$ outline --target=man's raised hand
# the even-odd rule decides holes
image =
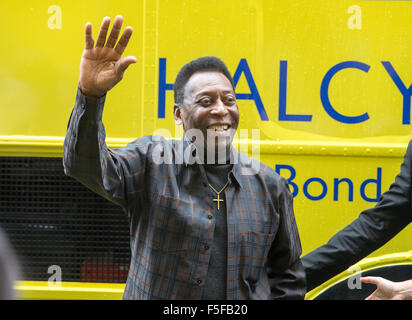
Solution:
[[[85,27],[85,49],[82,55],[80,66],[79,87],[86,96],[98,98],[102,96],[113,87],[122,79],[124,72],[130,64],[138,62],[135,56],[130,56],[120,58],[126,48],[133,31],[131,27],[126,27],[119,41],[115,44],[119,36],[123,20],[122,16],[116,16],[109,36],[106,42],[106,37],[109,29],[110,21],[109,17],[104,17],[95,46],[92,34],[92,27],[91,23],[87,23]]]

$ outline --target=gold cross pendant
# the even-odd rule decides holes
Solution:
[[[220,199],[220,194],[217,194],[217,199],[213,199],[214,202],[217,202],[217,209],[220,210],[220,202],[224,202],[224,200],[222,199]]]
[[[213,186],[209,184],[209,187],[216,193],[217,197],[217,198],[212,200],[215,202],[217,202],[217,209],[220,210],[220,202],[224,202],[224,200],[220,198],[220,193],[223,192],[224,189],[228,186],[229,182],[230,181],[227,181],[223,188],[219,191],[216,190]]]

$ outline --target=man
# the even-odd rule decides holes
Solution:
[[[305,292],[305,281],[300,259],[301,247],[292,207],[292,197],[285,179],[281,178],[270,168],[234,151],[230,144],[239,122],[239,113],[235,97],[233,79],[222,61],[213,57],[200,58],[185,65],[180,71],[174,84],[175,98],[174,116],[176,124],[182,124],[186,135],[182,141],[170,141],[158,136],[142,137],[122,148],[111,150],[106,145],[102,115],[106,92],[119,82],[128,66],[136,61],[135,57],[121,58],[133,31],[128,26],[115,46],[122,24],[122,17],[117,16],[107,42],[106,37],[110,22],[109,18],[104,19],[94,48],[90,24],[85,24],[86,47],[81,60],[79,83],[75,107],[70,120],[64,146],[64,164],[65,172],[99,194],[122,207],[126,213],[130,223],[131,263],[123,299],[303,299]],[[250,162],[256,173],[251,175]]]
[[[380,198],[376,206],[362,212],[359,217],[331,238],[328,243],[320,247],[306,255],[301,259],[306,273],[308,291],[309,291],[346,269],[382,246],[392,238],[410,223],[412,218],[411,188],[412,140],[408,146],[400,172],[395,179],[395,181],[390,187]]]

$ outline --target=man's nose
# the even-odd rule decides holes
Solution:
[[[226,115],[228,112],[228,111],[225,104],[224,104],[222,100],[218,99],[213,107],[213,110],[212,108],[211,113],[215,115],[222,116]]]

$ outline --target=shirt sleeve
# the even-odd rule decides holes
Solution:
[[[278,208],[280,220],[276,237],[269,252],[267,267],[272,299],[304,299],[306,292],[306,284],[305,275],[300,258],[302,252],[300,239],[294,215],[293,206],[293,198],[288,186],[287,181],[283,178],[279,176],[279,182],[277,196]]]
[[[380,198],[376,206],[362,212],[357,219],[340,231],[330,239],[328,243],[305,255],[302,259],[307,279],[308,290],[311,290],[346,269],[371,253],[383,245],[409,224],[411,220],[411,154],[412,150],[410,142],[402,164],[400,172],[395,179],[395,181],[385,193]]]
[[[127,193],[133,193],[133,201],[139,201],[139,190],[144,190],[143,179],[138,179],[144,175],[148,144],[137,140],[123,148],[113,149],[108,148],[105,141],[106,137],[105,129],[102,120],[103,109],[106,95],[98,99],[87,97],[78,88],[76,98],[76,102],[69,121],[63,149],[63,165],[66,174],[74,178],[93,191],[120,206],[126,210],[130,204]]]

